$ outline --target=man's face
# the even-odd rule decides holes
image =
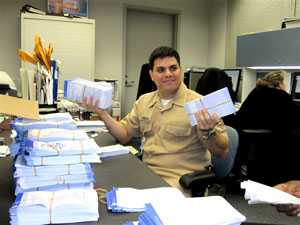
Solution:
[[[154,81],[157,87],[159,92],[163,98],[168,98],[173,97],[176,93],[180,85],[181,81],[181,69],[175,57],[165,57],[163,58],[158,58],[154,60],[153,70],[150,70],[151,79]]]

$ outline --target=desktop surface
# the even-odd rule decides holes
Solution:
[[[152,171],[141,161],[131,154],[118,156],[105,159],[99,164],[93,164],[93,169],[96,179],[95,188],[101,188],[110,191],[113,186],[118,187],[149,188],[168,186],[168,184]],[[247,217],[247,221],[242,225],[299,225],[300,218],[286,216],[283,214],[277,213],[273,206],[267,205],[248,205],[247,201],[244,200],[243,196],[232,194],[227,194],[223,197],[232,204],[231,205]],[[12,167],[13,159],[10,157],[0,158],[0,169],[1,173],[0,180],[0,225],[9,225],[9,216],[8,211],[15,198],[13,191]],[[137,221],[139,213],[112,213],[108,211],[105,204],[99,202],[99,220],[96,222],[90,222],[67,224],[70,225],[95,225],[99,224],[104,225],[121,225],[128,221]],[[114,140],[106,134],[102,134],[96,138],[97,143],[101,146],[114,143]]]

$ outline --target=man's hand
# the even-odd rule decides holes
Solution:
[[[94,100],[92,96],[88,97],[84,97],[83,102],[80,104],[79,105],[84,108],[88,111],[97,113],[97,115],[98,113],[100,117],[101,115],[104,111],[104,110],[98,108],[99,100],[96,100],[94,103]]]
[[[294,180],[296,181],[291,181],[277,185],[274,187],[280,190],[288,193],[300,198],[300,181],[298,181]],[[300,212],[300,205],[286,204],[279,204],[281,205],[276,205],[276,207],[279,212],[283,212],[288,215],[290,216],[294,216],[299,214]]]
[[[211,114],[207,111],[209,110],[205,108],[205,109],[199,111],[195,113],[195,116],[197,120],[197,125],[198,129],[203,130],[211,130],[217,125],[220,120],[220,117],[215,113]]]

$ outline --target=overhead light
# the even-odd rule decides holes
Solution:
[[[261,70],[300,70],[300,66],[252,66],[247,68],[250,68],[248,69]]]

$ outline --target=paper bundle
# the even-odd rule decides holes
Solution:
[[[83,102],[83,98],[86,97],[93,97],[94,101],[99,100],[98,108],[105,109],[109,108],[112,104],[112,102],[113,88],[111,84],[107,82],[94,82],[78,78],[75,79],[67,81],[66,82],[64,86],[64,98],[65,98],[69,100],[79,102]]]
[[[148,225],[183,225],[181,224],[196,225],[202,224],[209,225],[237,225],[241,223],[247,219],[235,209],[223,198],[219,196],[211,196],[213,197],[193,198],[186,198],[179,201],[173,201],[177,203],[175,204],[171,201],[156,201],[146,205],[146,211],[139,216],[139,224]]]
[[[101,159],[108,157],[120,155],[127,154],[129,153],[129,147],[123,146],[119,144],[115,144],[117,145],[111,145],[103,147],[100,147],[101,151],[99,152],[100,154],[100,158],[103,158]]]
[[[72,130],[56,128],[49,128],[45,129],[33,129],[29,130],[27,135],[27,139],[33,141],[42,141],[46,142],[64,140],[86,140],[90,138],[88,136],[84,131],[80,130]]]
[[[113,212],[140,212],[145,210],[145,204],[148,203],[159,200],[163,200],[167,202],[172,202],[183,199],[184,195],[177,189],[172,187],[163,187],[159,188],[155,188],[145,189],[140,190],[132,188],[114,188],[106,194],[107,204],[107,208]]]
[[[218,117],[223,117],[231,114],[236,112],[236,110],[232,101],[227,87],[221,89],[202,97],[202,98],[186,103],[184,107],[187,113],[190,120],[191,125],[194,126],[198,123],[194,114],[199,111],[205,108],[207,108],[209,113],[216,113],[220,116]]]
[[[14,167],[14,178],[22,177],[41,176],[47,176],[51,175],[54,176],[70,174],[74,175],[79,174],[85,174],[90,171],[92,170],[91,165],[88,163],[82,164],[84,163],[69,165],[61,165],[39,166],[31,166],[27,165],[25,160],[24,160],[23,156],[19,155],[18,155],[15,162]]]
[[[89,221],[97,221],[99,217],[98,210],[98,199],[96,191],[92,189],[74,189],[70,190],[64,190],[53,192],[45,192],[41,191],[35,192],[30,192],[18,195],[13,205],[9,210],[10,216],[10,223],[13,225],[41,225],[46,224],[69,223],[73,223]]]
[[[88,139],[86,140],[68,140],[54,141],[48,142],[34,141],[26,140],[24,144],[25,154],[31,156],[65,156],[69,155],[92,154],[101,153],[101,148],[97,145],[94,139]]]
[[[296,204],[300,205],[300,198],[299,198],[277,189],[263,184],[248,180],[249,181],[245,181],[241,182],[241,188],[246,190],[245,191],[245,199],[249,201],[247,202],[250,204],[257,204],[261,203],[272,204]]]

